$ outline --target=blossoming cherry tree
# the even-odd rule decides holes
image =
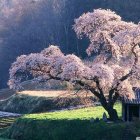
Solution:
[[[58,46],[50,46],[39,53],[36,53],[27,55],[23,55],[17,58],[17,59],[12,65],[10,69],[10,78],[8,83],[11,89],[21,89],[21,82],[28,79],[27,78],[30,74],[35,80],[42,81],[47,81],[52,79],[71,82],[74,86],[78,85],[82,88],[90,91],[97,97],[98,97],[101,103],[104,108],[108,113],[111,120],[117,120],[118,116],[116,110],[113,108],[115,103],[119,97],[127,98],[131,99],[135,98],[133,88],[135,86],[140,87],[140,50],[139,46],[140,40],[140,25],[123,21],[116,13],[109,10],[98,9],[91,12],[84,14],[77,19],[75,19],[75,24],[73,27],[76,33],[79,38],[86,37],[90,39],[90,44],[87,50],[87,55],[94,55],[95,59],[89,64],[91,65],[86,65],[81,59],[74,55],[64,55],[61,51]]]

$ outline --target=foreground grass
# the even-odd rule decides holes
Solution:
[[[120,138],[121,136],[121,129],[119,128],[123,128],[125,127],[121,124],[107,124],[102,121],[98,123],[92,123],[90,120],[93,118],[102,118],[102,115],[105,110],[101,107],[92,107],[88,108],[73,110],[64,111],[48,113],[34,114],[26,115],[18,119],[8,131],[7,131],[6,135],[10,138],[21,140],[97,140],[103,138],[108,140],[112,138],[116,138],[114,136],[119,134]],[[119,117],[121,113],[121,105],[117,104],[115,107],[118,111]],[[110,131],[111,129],[111,133],[106,134],[106,131]],[[102,133],[102,135],[98,134]]]
[[[102,118],[102,115],[105,110],[101,107],[91,107],[89,108],[81,109],[65,111],[55,112],[50,113],[34,114],[26,115],[18,119],[13,125],[5,134],[8,138],[11,138],[19,140],[123,140],[121,139],[134,140],[139,133],[140,135],[140,123],[132,124],[129,125],[129,126],[125,123],[114,123],[108,124],[102,121],[101,121],[94,123],[90,120],[93,118]],[[114,107],[117,109],[119,116],[121,116],[121,104],[118,104]],[[130,127],[130,132],[126,132],[126,127]],[[128,137],[124,137],[124,133],[128,133]]]

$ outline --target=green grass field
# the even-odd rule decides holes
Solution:
[[[93,122],[89,121],[93,118],[99,117],[101,119],[102,117],[102,115],[105,110],[101,107],[100,106],[98,107],[93,107],[81,109],[64,111],[48,113],[34,114],[25,115],[17,120],[8,131],[6,131],[5,135],[7,138],[11,138],[19,140],[123,140],[124,136],[125,133],[128,133],[127,138],[124,139],[133,140],[140,134],[140,124],[138,121],[136,124],[132,123],[128,124],[122,122],[118,123],[112,123],[108,124],[100,120],[99,122]],[[121,117],[121,104],[117,103],[115,107],[117,110],[120,117]],[[126,131],[127,127],[131,128],[127,132]]]
[[[50,120],[77,120],[75,119],[82,120],[90,120],[92,118],[102,118],[102,116],[105,111],[103,108],[104,107],[99,106],[97,107],[92,107],[80,109],[72,110],[63,111],[55,112],[48,113],[34,114],[26,115],[23,117],[21,118],[24,119],[39,120],[47,120],[45,119]],[[115,107],[117,110],[119,116],[121,116],[121,104],[117,104]]]
[[[36,114],[32,114],[26,115],[18,119],[14,124],[7,132],[8,136],[19,140],[21,139],[30,140],[90,140],[90,139],[94,140],[100,139],[104,136],[107,140],[115,136],[115,133],[117,130],[116,137],[118,134],[121,135],[121,129],[119,128],[124,128],[124,125],[120,124],[107,124],[101,121],[98,123],[91,123],[90,120],[97,117],[102,118],[102,113],[103,115],[104,110],[103,108],[99,106],[100,107],[93,107],[81,109],[64,111],[48,113]],[[118,104],[114,107],[117,109],[119,116],[121,115],[121,106],[122,105]],[[106,130],[110,131],[110,128],[112,133],[109,133],[109,135],[106,135]],[[103,133],[100,136],[99,133]]]

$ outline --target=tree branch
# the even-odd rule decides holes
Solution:
[[[133,68],[137,65],[138,59],[138,57],[136,53],[135,52],[135,47],[138,45],[134,45],[134,47],[132,47],[132,52],[134,56],[135,57],[133,66],[132,67],[130,72],[120,78],[116,84],[114,88],[113,86],[109,92],[109,102],[112,102],[113,105],[118,98],[119,96],[117,89],[121,82],[122,82],[128,79],[133,73]],[[112,95],[115,94],[114,96]]]

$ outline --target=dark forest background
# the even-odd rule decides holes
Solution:
[[[8,76],[9,76],[8,71],[12,62],[15,61],[16,57],[22,54],[27,54],[33,52],[38,52],[47,47],[51,44],[61,46],[62,51],[65,53],[73,53],[85,59],[86,55],[85,50],[88,45],[88,40],[84,39],[85,40],[78,40],[71,26],[74,24],[74,19],[79,17],[83,13],[89,11],[93,11],[93,9],[100,8],[110,9],[115,11],[118,14],[126,21],[140,22],[140,0],[19,0],[0,0],[0,88],[4,88],[7,86]]]

